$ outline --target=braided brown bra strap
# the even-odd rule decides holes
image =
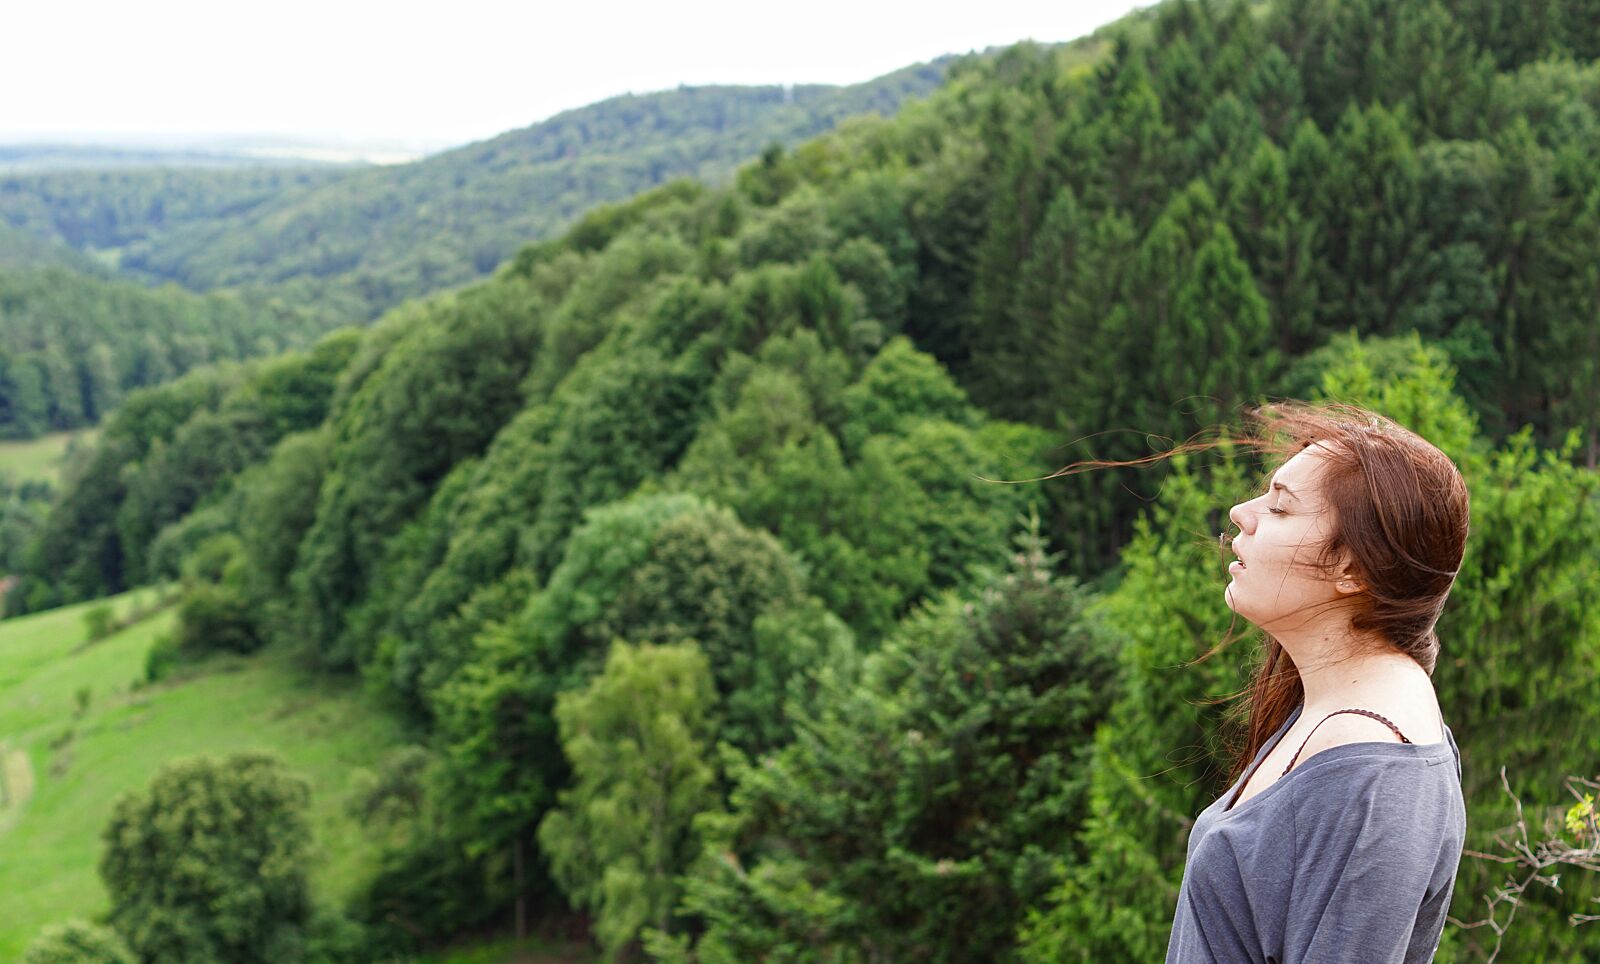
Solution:
[[[1342,713],[1354,713],[1364,715],[1378,720],[1389,726],[1400,738],[1402,742],[1408,744],[1412,742],[1402,734],[1398,727],[1385,717],[1375,712],[1363,709],[1349,708],[1339,710],[1330,714],[1317,724],[1317,728],[1330,717]],[[1291,760],[1283,773],[1287,775],[1308,743],[1316,728],[1315,726],[1312,732]]]

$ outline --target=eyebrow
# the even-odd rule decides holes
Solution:
[[[1290,487],[1280,482],[1274,481],[1272,485],[1273,489],[1281,489],[1287,493],[1291,497],[1299,501],[1298,497]]]

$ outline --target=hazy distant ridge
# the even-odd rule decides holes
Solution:
[[[283,297],[346,321],[366,321],[402,300],[481,278],[527,243],[551,237],[596,204],[622,199],[678,176],[719,182],[771,143],[792,145],[830,129],[845,117],[874,112],[890,116],[906,101],[935,90],[954,57],[944,57],[856,85],[706,86],[615,97],[532,125],[407,164],[349,169],[302,169],[288,175],[287,169],[66,171],[0,176],[0,220],[86,248],[96,247],[122,270],[151,281],[172,280],[196,290],[245,285],[284,285]],[[197,204],[185,177],[207,198]]]

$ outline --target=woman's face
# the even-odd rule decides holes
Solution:
[[[1224,598],[1233,611],[1265,630],[1296,628],[1302,620],[1326,611],[1326,603],[1343,597],[1331,575],[1317,567],[1331,532],[1332,513],[1321,501],[1321,481],[1325,450],[1319,442],[1300,451],[1278,469],[1264,493],[1251,500],[1234,506],[1228,514],[1239,530],[1231,545],[1239,559],[1229,564],[1230,579]]]

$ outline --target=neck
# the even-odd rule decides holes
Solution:
[[[1306,625],[1287,630],[1275,627],[1268,629],[1294,662],[1304,689],[1305,715],[1349,707],[1359,707],[1381,693],[1393,691],[1395,687],[1428,674],[1412,658],[1394,649],[1382,638],[1361,636],[1350,631],[1347,620],[1342,618],[1317,625]]]

